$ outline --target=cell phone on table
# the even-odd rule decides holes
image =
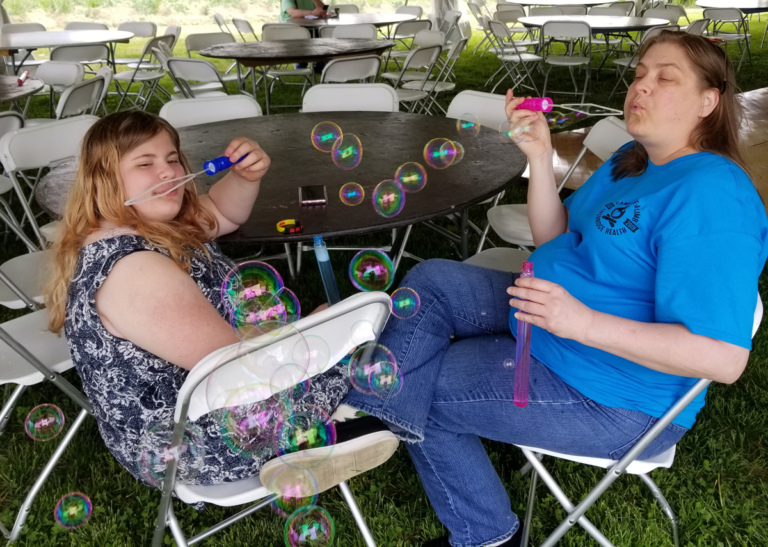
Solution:
[[[299,187],[299,202],[301,206],[310,206],[327,205],[327,193],[325,185],[308,185]]]

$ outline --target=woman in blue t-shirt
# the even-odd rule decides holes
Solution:
[[[733,70],[724,52],[702,37],[666,31],[642,45],[635,77],[625,100],[626,129],[636,140],[624,147],[563,204],[556,191],[550,134],[543,113],[514,110],[523,101],[509,93],[505,112],[512,123],[530,126],[519,146],[530,162],[528,209],[536,250],[531,257],[537,277],[528,278],[445,260],[429,260],[410,271],[401,285],[416,290],[422,305],[411,319],[391,319],[379,342],[391,350],[403,374],[403,389],[395,396],[380,398],[354,391],[344,400],[348,405],[381,418],[404,440],[436,513],[451,534],[430,544],[472,546],[515,545],[520,535],[520,520],[511,510],[508,495],[484,449],[480,438],[596,457],[619,459],[700,376],[730,384],[741,376],[748,359],[758,279],[766,258],[768,225],[763,204],[744,169],[739,147],[739,114]],[[529,404],[522,409],[513,404],[514,370],[503,365],[515,356],[515,341],[509,329],[519,318],[533,325]],[[703,403],[703,394],[646,449],[643,458],[665,451],[688,431]]]

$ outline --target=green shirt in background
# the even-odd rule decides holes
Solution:
[[[281,20],[285,21],[291,17],[286,10],[291,8],[295,8],[305,10],[313,10],[317,8],[312,0],[281,0]]]

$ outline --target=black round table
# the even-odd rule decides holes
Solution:
[[[669,25],[669,20],[657,18],[617,16],[577,15],[550,15],[546,16],[532,16],[520,17],[518,21],[523,25],[527,27],[541,27],[546,23],[550,21],[584,22],[590,25],[593,33],[606,34],[626,33],[632,31],[643,31],[656,26],[660,26]]]
[[[284,22],[310,28],[316,28],[328,26],[338,26],[360,24],[371,24],[377,27],[377,28],[417,19],[417,16],[410,14],[372,14],[368,13],[364,14],[353,14],[342,14],[332,17],[320,17],[316,19],[307,19],[303,17],[298,17],[290,18]]]
[[[496,128],[483,128],[475,138],[458,135],[455,120],[440,117],[403,113],[361,112],[328,112],[278,115],[229,121],[180,129],[182,148],[194,171],[201,170],[204,161],[220,155],[233,137],[244,136],[257,140],[271,158],[271,168],[262,181],[259,197],[248,221],[232,234],[225,236],[221,240],[243,243],[294,242],[312,239],[315,234],[328,237],[359,234],[407,226],[453,213],[462,213],[462,253],[467,256],[467,208],[497,194],[517,182],[526,165],[526,159],[514,143],[503,143]],[[408,161],[418,162],[426,168],[427,184],[420,192],[406,194],[403,212],[391,218],[385,218],[374,212],[371,197],[374,187],[383,180],[393,178],[398,167]],[[334,165],[329,154],[315,150],[310,139],[313,126],[326,120],[339,125],[343,132],[356,134],[364,145],[360,166],[346,171]],[[457,164],[441,170],[427,166],[423,158],[424,145],[433,138],[446,138],[460,142],[465,147],[465,157]],[[326,206],[306,207],[299,206],[298,191],[299,186],[325,184],[329,201]],[[347,206],[338,198],[341,185],[353,181],[363,186],[366,198],[359,206]],[[303,232],[296,234],[279,233],[275,227],[279,221],[292,218],[300,221],[304,227]],[[220,176],[201,175],[197,180],[199,190],[204,193]]]

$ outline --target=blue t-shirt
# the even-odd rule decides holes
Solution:
[[[559,284],[591,309],[638,321],[683,324],[692,332],[750,349],[753,315],[757,301],[757,283],[767,256],[768,219],[759,195],[744,171],[731,161],[714,154],[703,152],[682,157],[660,166],[650,163],[643,175],[611,181],[611,161],[605,162],[579,190],[564,201],[569,211],[569,231],[537,248],[531,257],[536,276]],[[606,406],[636,410],[660,418],[697,380],[660,372],[534,327],[531,345],[531,354],[586,397]],[[704,403],[703,392],[673,422],[690,429]],[[510,314],[510,325],[514,331],[517,322]]]

